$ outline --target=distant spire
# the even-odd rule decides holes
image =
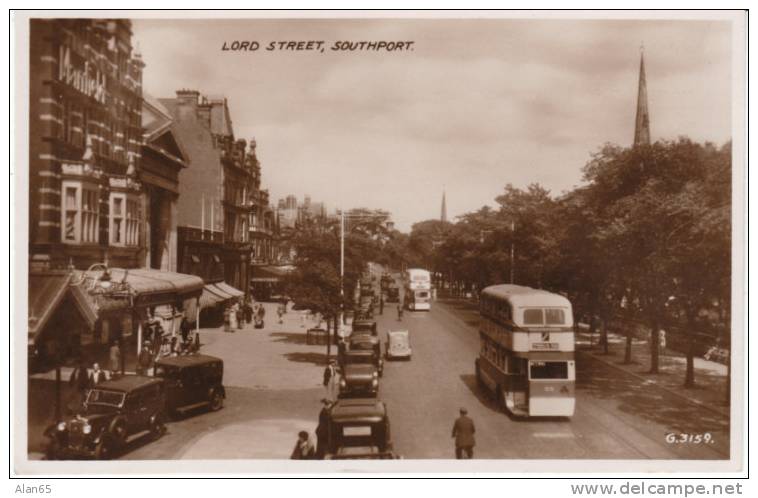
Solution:
[[[635,125],[634,139],[633,146],[650,145],[650,128],[648,108],[647,97],[646,79],[644,63],[644,47],[640,46],[640,53],[641,51],[638,89],[638,94]]]
[[[443,189],[443,193],[441,207],[441,218],[440,218],[442,222],[447,222],[446,198],[444,187]]]

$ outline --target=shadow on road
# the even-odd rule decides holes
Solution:
[[[493,411],[501,411],[493,396],[487,391],[479,387],[477,383],[476,376],[473,374],[461,374],[460,379],[464,384],[472,393],[483,406]]]
[[[274,342],[281,342],[290,344],[303,345],[307,345],[307,335],[304,333],[298,333],[276,332],[268,335],[276,341]]]
[[[325,353],[305,352],[295,352],[293,353],[288,353],[281,355],[290,361],[304,363],[311,363],[317,365],[327,365],[327,357]],[[336,354],[336,347],[335,352]]]

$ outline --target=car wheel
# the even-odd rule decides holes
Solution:
[[[210,407],[210,411],[216,411],[220,410],[223,406],[223,395],[220,390],[214,390],[211,398]]]
[[[163,421],[163,417],[159,414],[156,414],[150,424],[150,433],[151,437],[155,440],[159,439],[166,431],[166,427]]]
[[[96,446],[94,455],[96,459],[101,460],[109,460],[113,458],[116,449],[116,445],[114,440],[112,436],[105,434],[102,438],[100,442]]]

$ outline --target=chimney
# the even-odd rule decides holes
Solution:
[[[199,98],[199,91],[187,89],[182,89],[176,91],[177,98],[181,105],[191,106],[193,108],[197,107]]]

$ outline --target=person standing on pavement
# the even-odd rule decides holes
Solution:
[[[111,373],[111,376],[118,375],[121,370],[121,350],[117,340],[114,340],[111,344],[109,352],[109,365]]]
[[[89,387],[91,388],[106,380],[105,372],[102,371],[98,363],[94,363],[92,368],[92,372],[89,377]]]
[[[137,374],[142,375],[147,375],[149,369],[152,363],[153,357],[150,347],[150,342],[145,340],[141,349],[138,357],[137,368]]]
[[[402,303],[398,303],[397,309],[398,317],[398,321],[402,321],[403,313],[403,305]]]
[[[183,343],[187,343],[191,332],[191,326],[186,316],[182,318],[180,326],[180,331]]]
[[[237,328],[239,329],[243,329],[244,325],[244,320],[245,322],[244,316],[243,303],[239,303],[235,306],[237,306],[236,312],[237,324]]]
[[[472,419],[468,417],[466,408],[460,408],[460,415],[456,420],[453,427],[451,437],[455,438],[455,449],[456,459],[473,458],[473,449],[475,445],[475,440],[474,435],[475,431],[475,427]]]

